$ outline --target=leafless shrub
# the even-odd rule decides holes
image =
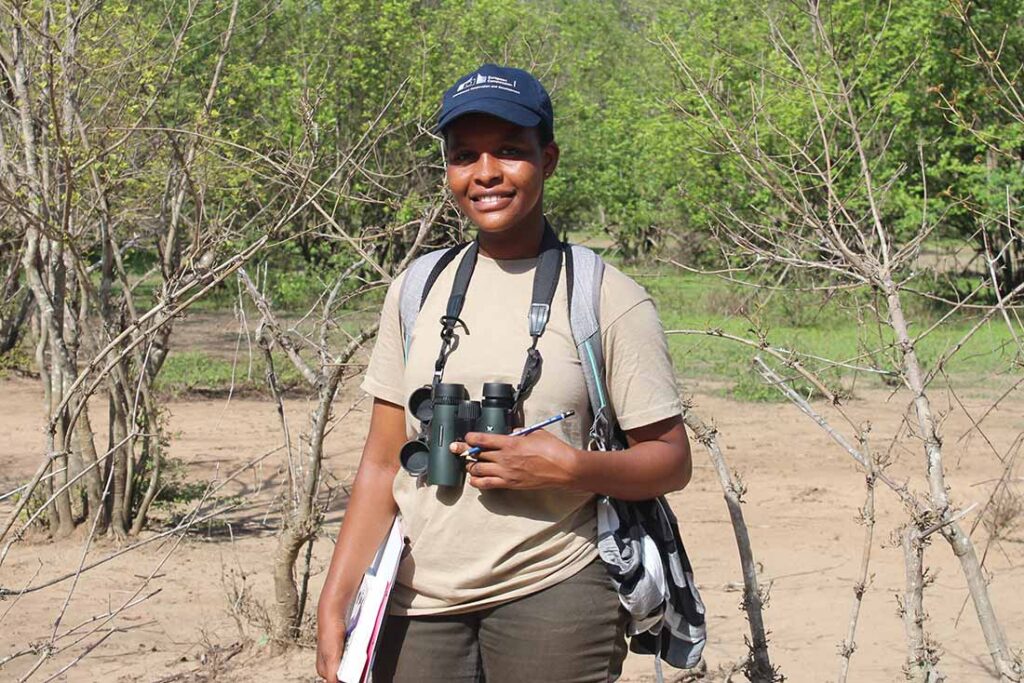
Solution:
[[[1002,487],[994,495],[982,522],[991,539],[998,540],[1003,540],[1011,538],[1020,530],[1024,519],[1024,499],[1017,493],[1006,487]]]
[[[740,605],[747,618],[750,636],[744,638],[749,654],[741,668],[750,681],[769,683],[782,679],[777,668],[772,665],[768,648],[768,633],[764,623],[763,611],[768,605],[768,587],[759,583],[758,577],[759,567],[755,560],[748,530],[742,510],[742,499],[746,489],[738,473],[731,472],[719,445],[717,429],[703,421],[695,412],[690,402],[686,401],[684,407],[684,421],[695,437],[705,448],[717,474],[729,514],[739,555],[743,577],[743,597]]]
[[[228,602],[227,611],[235,623],[240,639],[247,644],[255,643],[261,635],[270,633],[272,629],[272,622],[269,611],[263,601],[257,596],[253,585],[249,580],[249,575],[242,567],[221,567],[221,584]],[[256,634],[252,633],[255,628]]]
[[[907,303],[914,259],[941,217],[929,214],[928,187],[921,187],[921,226],[911,234],[900,234],[888,222],[883,200],[892,180],[883,166],[891,139],[884,114],[888,102],[884,93],[860,98],[860,76],[879,46],[871,39],[858,51],[835,45],[827,7],[810,0],[784,18],[766,10],[770,61],[746,66],[756,72],[744,93],[727,91],[716,77],[688,61],[670,40],[662,41],[690,97],[678,106],[709,151],[736,159],[744,182],[770,199],[761,205],[705,207],[713,215],[725,273],[757,285],[757,275],[772,280],[787,269],[799,271],[821,288],[844,288],[865,291],[865,317],[890,337],[875,361],[908,390],[911,425],[923,444],[925,496],[917,496],[879,471],[873,474],[903,500],[911,514],[902,543],[906,564],[905,623],[908,642],[908,670],[916,680],[937,680],[935,653],[924,633],[922,597],[926,585],[922,554],[929,536],[940,532],[958,559],[995,669],[1002,681],[1020,681],[1022,664],[1007,642],[990,597],[986,578],[972,540],[958,522],[972,508],[958,509],[953,503],[945,475],[941,423],[930,398],[931,384],[960,349],[988,320],[1003,318],[1019,347],[1019,335],[1008,306],[1020,300],[1024,284],[1007,289],[999,286],[998,272],[991,270],[993,288],[1000,293],[995,305],[985,307],[970,330],[926,371],[919,356],[918,344],[964,305],[960,301],[926,330],[912,332]],[[773,348],[762,331],[754,340],[709,329],[706,333],[761,349],[820,389],[851,429],[858,429],[841,409],[841,398],[827,388],[816,372],[797,362],[798,355]],[[758,370],[844,447],[871,476],[873,463],[761,360]],[[775,82],[810,105],[810,124],[804,129],[776,113],[758,80]],[[793,43],[790,20],[810,32],[810,43]]]

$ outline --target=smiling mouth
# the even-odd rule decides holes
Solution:
[[[474,208],[479,211],[494,211],[506,208],[511,202],[515,194],[513,191],[506,193],[499,193],[483,195],[471,198]]]

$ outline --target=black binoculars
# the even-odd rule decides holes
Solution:
[[[452,442],[464,440],[466,434],[474,431],[509,435],[513,427],[515,396],[514,388],[511,384],[494,382],[483,384],[483,396],[481,401],[471,401],[464,385],[455,383],[439,383],[433,391],[428,385],[413,392],[409,400],[409,409],[421,422],[420,435],[403,446],[400,452],[400,464],[411,476],[426,475],[428,485],[457,486],[461,484],[464,467],[463,458],[450,452]]]

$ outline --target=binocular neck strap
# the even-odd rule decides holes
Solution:
[[[445,365],[449,356],[457,348],[459,337],[455,332],[456,326],[461,326],[467,335],[469,332],[468,327],[459,317],[463,308],[467,291],[476,264],[479,249],[478,242],[474,240],[469,245],[464,256],[458,266],[447,305],[446,313],[440,318],[441,330],[440,334],[442,342],[439,355],[436,361],[432,384],[434,388],[441,382]]]
[[[550,316],[550,308],[561,274],[563,246],[546,220],[534,278],[532,298],[529,314],[529,331],[532,341],[520,381],[516,391],[515,408],[520,409],[523,402],[539,379],[542,360],[537,344],[544,332]],[[441,319],[441,349],[435,365],[433,384],[435,388],[441,381],[448,358],[458,345],[457,327],[461,326],[468,335],[469,329],[459,317],[463,307],[478,256],[478,242],[474,241],[469,246],[457,269],[448,301],[446,313]]]
[[[534,276],[532,298],[529,314],[529,331],[532,341],[529,348],[519,384],[516,389],[514,410],[518,412],[539,379],[542,365],[542,358],[538,346],[539,339],[543,334],[550,317],[550,309],[561,274],[563,254],[563,246],[548,223],[545,221],[545,229],[539,257]]]

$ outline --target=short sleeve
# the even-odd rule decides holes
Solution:
[[[606,271],[606,281],[602,293],[601,322],[607,381],[610,399],[620,426],[625,430],[641,427],[682,414],[682,406],[666,338],[653,301],[642,287],[623,274],[610,267]]]
[[[391,283],[386,294],[381,312],[379,329],[370,359],[361,387],[364,391],[376,398],[399,405],[405,405],[403,383],[404,365],[403,342],[399,314],[399,303],[401,284],[404,277],[400,276]]]

